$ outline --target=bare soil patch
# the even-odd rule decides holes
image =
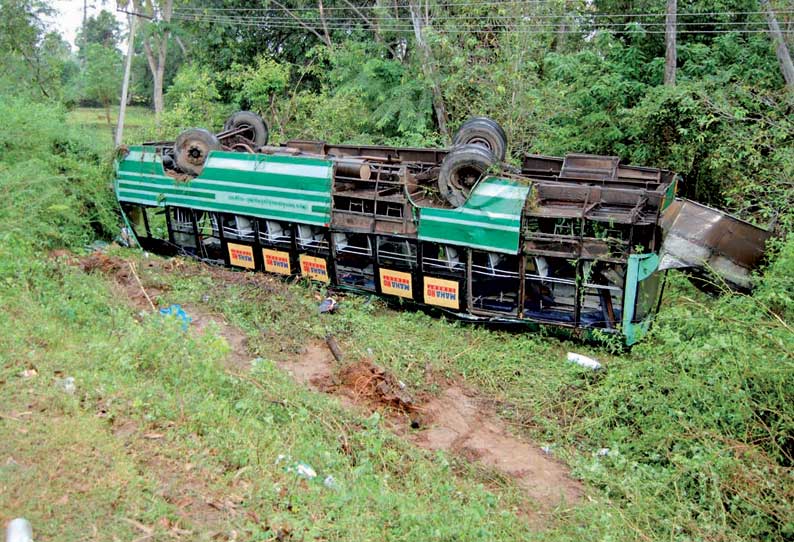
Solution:
[[[546,454],[537,446],[509,432],[506,426],[486,403],[475,392],[460,384],[446,383],[438,396],[413,397],[405,385],[384,369],[367,360],[344,364],[336,362],[324,342],[316,341],[307,346],[303,354],[279,364],[299,382],[313,389],[340,397],[345,404],[385,412],[394,430],[420,447],[431,450],[443,450],[480,463],[514,479],[518,485],[538,506],[541,512],[547,512],[561,505],[575,503],[583,497],[584,489],[581,483],[571,478],[565,465]]]
[[[394,431],[424,449],[447,451],[471,461],[476,461],[515,480],[518,485],[544,514],[564,504],[575,504],[584,494],[583,485],[570,477],[566,466],[543,452],[538,446],[511,433],[486,401],[461,383],[443,382],[438,396],[413,396],[402,382],[386,370],[367,359],[343,363],[337,362],[325,342],[315,340],[307,345],[302,353],[279,361],[278,365],[300,383],[313,390],[334,395],[346,406],[384,413]],[[121,291],[139,309],[153,309],[152,299],[158,292],[156,288],[142,284],[133,264],[125,260],[97,253],[79,259],[79,264],[86,272],[99,271],[114,278]],[[249,363],[245,334],[216,315],[198,306],[184,306],[197,333],[203,333],[211,323],[232,347],[228,362],[231,368],[239,368]],[[278,288],[269,280],[264,280],[257,275],[212,268],[211,272],[215,278],[241,284],[252,283],[268,289]],[[176,260],[152,263],[170,271],[184,264]],[[539,519],[535,511],[527,509],[526,514],[535,520]],[[193,482],[186,478],[179,483],[190,488]]]

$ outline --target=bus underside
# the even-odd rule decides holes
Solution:
[[[663,170],[622,165],[616,157],[569,155],[565,157],[526,156],[520,168],[503,165],[485,170],[451,150],[339,145],[313,141],[291,141],[279,147],[227,147],[207,152],[198,175],[186,175],[170,167],[168,144],[132,147],[117,162],[116,192],[129,225],[143,250],[165,255],[187,255],[211,263],[287,276],[301,276],[335,287],[376,294],[406,302],[430,306],[468,319],[556,326],[580,335],[600,332],[621,334],[628,345],[637,341],[647,329],[658,307],[665,271],[659,267],[663,241],[662,216],[674,199],[676,176]],[[460,159],[448,185],[438,181],[453,159]]]

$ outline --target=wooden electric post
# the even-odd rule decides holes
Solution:
[[[667,0],[667,6],[665,30],[665,59],[664,84],[668,86],[674,86],[676,77],[677,54],[676,41],[677,7],[677,0]]]

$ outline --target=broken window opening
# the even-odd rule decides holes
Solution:
[[[337,282],[342,285],[353,286],[368,290],[375,291],[374,269],[374,261],[371,241],[369,235],[363,234],[335,233],[333,235],[334,248],[336,253],[336,266]]]

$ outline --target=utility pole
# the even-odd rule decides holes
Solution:
[[[87,14],[87,0],[84,0],[83,5],[82,30],[81,43],[77,44],[80,49],[80,61],[83,68],[85,67],[86,55],[86,36]]]
[[[781,71],[788,89],[794,91],[794,66],[784,37],[779,25],[773,9],[769,0],[759,0],[761,6],[765,13],[771,37],[776,49],[776,53],[780,66]]]
[[[665,27],[665,59],[664,82],[665,86],[675,86],[677,59],[676,36],[677,12],[677,0],[667,0],[667,7]]]
[[[130,31],[129,35],[127,56],[125,62],[125,69],[119,113],[114,142],[116,147],[120,146],[122,141],[124,123],[130,78],[132,57],[134,53],[134,45],[135,25],[137,18],[135,15],[130,15]]]

